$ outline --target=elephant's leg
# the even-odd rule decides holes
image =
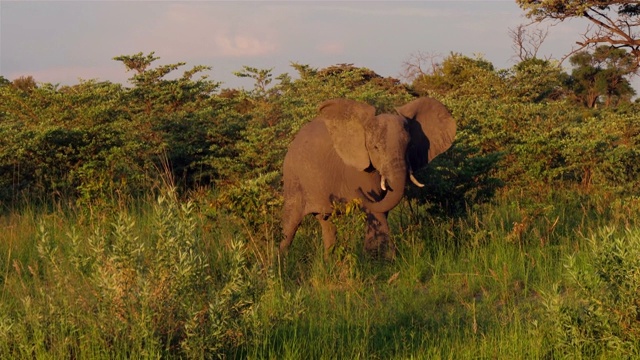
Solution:
[[[299,226],[302,221],[303,216],[302,212],[297,209],[290,207],[285,207],[283,214],[282,221],[283,239],[279,245],[279,249],[281,254],[286,253],[292,242],[296,232]]]
[[[390,240],[389,231],[389,227],[386,213],[377,213],[367,212],[367,230],[364,247],[367,252],[373,256],[377,257],[380,256],[389,259],[395,258],[395,245]]]
[[[319,213],[316,217],[321,226],[322,233],[324,246],[324,257],[327,258],[332,249],[336,242],[336,234],[337,230],[335,225],[331,222],[327,216]]]

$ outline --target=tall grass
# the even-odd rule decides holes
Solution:
[[[339,241],[330,259],[324,259],[320,231],[312,219],[304,222],[286,259],[278,259],[274,250],[278,236],[277,218],[269,216],[255,228],[218,213],[213,219],[202,204],[179,199],[172,190],[164,190],[158,198],[139,203],[89,211],[86,207],[59,207],[53,211],[28,207],[3,215],[0,248],[0,358],[316,358],[320,359],[361,358],[530,358],[597,355],[626,356],[638,339],[636,333],[622,331],[638,327],[634,316],[608,319],[609,330],[595,334],[580,327],[603,317],[584,317],[596,304],[607,304],[599,312],[615,314],[621,297],[590,297],[593,289],[605,296],[609,285],[592,277],[603,269],[626,269],[627,278],[620,278],[621,290],[637,285],[638,263],[631,261],[638,250],[636,217],[639,203],[558,193],[539,199],[505,197],[493,203],[470,209],[465,216],[453,219],[428,215],[428,206],[405,202],[390,217],[399,256],[393,262],[370,259],[362,248],[364,227],[358,211],[337,219]],[[577,352],[568,351],[576,342],[593,345]],[[607,343],[611,334],[618,336],[618,348]],[[605,227],[613,230],[616,241],[602,232]],[[614,250],[602,246],[609,243],[619,244]],[[610,253],[623,254],[615,258],[602,257]],[[562,329],[574,329],[570,338]]]
[[[3,254],[2,313],[0,339],[4,340],[0,353],[2,358],[76,357],[83,358],[106,357],[143,358],[165,356],[207,357],[229,353],[251,340],[254,329],[261,329],[260,320],[255,309],[271,280],[250,265],[244,242],[240,237],[232,236],[221,239],[216,232],[205,230],[205,219],[191,202],[180,202],[174,192],[168,190],[153,203],[139,210],[120,208],[117,212],[87,219],[70,212],[34,213],[27,217],[9,216],[6,220],[21,231],[9,234]]]

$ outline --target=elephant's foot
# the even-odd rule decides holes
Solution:
[[[396,248],[394,243],[390,239],[388,234],[375,234],[374,236],[368,237],[365,240],[364,249],[371,257],[379,259],[388,260],[394,260],[396,255]]]
[[[375,258],[390,260],[395,259],[396,248],[389,236],[389,228],[386,213],[368,213],[367,216],[368,227],[365,239],[364,246],[365,251]]]

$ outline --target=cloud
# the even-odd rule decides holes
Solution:
[[[319,44],[316,48],[316,50],[320,53],[324,55],[338,55],[343,54],[345,50],[345,46],[344,43],[338,42],[326,42]]]
[[[222,34],[215,37],[215,50],[223,56],[244,57],[251,57],[268,55],[275,53],[277,49],[277,45],[273,42],[266,39],[262,39],[250,34]]]
[[[228,6],[214,2],[197,4],[191,3],[177,3],[168,4],[150,29],[144,30],[137,34],[135,41],[171,57],[183,57],[187,55],[191,57],[257,57],[275,54],[279,48],[277,31],[275,26],[269,26],[264,22],[270,17],[262,17],[249,11],[242,14],[242,19],[238,18],[238,14],[230,11]]]
[[[421,18],[429,19],[447,17],[459,16],[459,12],[446,7],[442,7],[436,4],[435,6],[425,6],[425,2],[376,2],[376,4],[371,6],[364,1],[348,2],[331,1],[327,2],[316,3],[305,7],[307,11],[312,11],[336,14],[347,16],[362,16],[388,18],[392,17]]]

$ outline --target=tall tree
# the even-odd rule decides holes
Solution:
[[[581,103],[588,107],[595,107],[600,100],[606,106],[614,105],[622,101],[629,101],[635,92],[627,78],[633,72],[636,65],[634,57],[622,49],[616,49],[605,45],[597,47],[593,53],[582,51],[575,54],[569,60],[574,67],[571,77],[571,87]]]
[[[568,81],[569,75],[563,71],[561,67],[557,61],[541,59],[534,57],[520,61],[510,70],[509,75],[506,79],[509,86],[509,94],[526,101],[533,102],[538,102],[561,99],[565,96],[566,90],[565,86]]]
[[[627,49],[635,58],[636,70],[640,65],[640,33],[636,30],[640,22],[640,1],[623,0],[619,1],[587,0],[516,0],[517,4],[525,11],[527,16],[539,22],[550,20],[562,21],[566,19],[577,18],[583,18],[589,21],[590,25],[582,35],[582,39],[576,43],[580,46],[574,52],[579,51],[587,47],[608,44],[614,47]]]

